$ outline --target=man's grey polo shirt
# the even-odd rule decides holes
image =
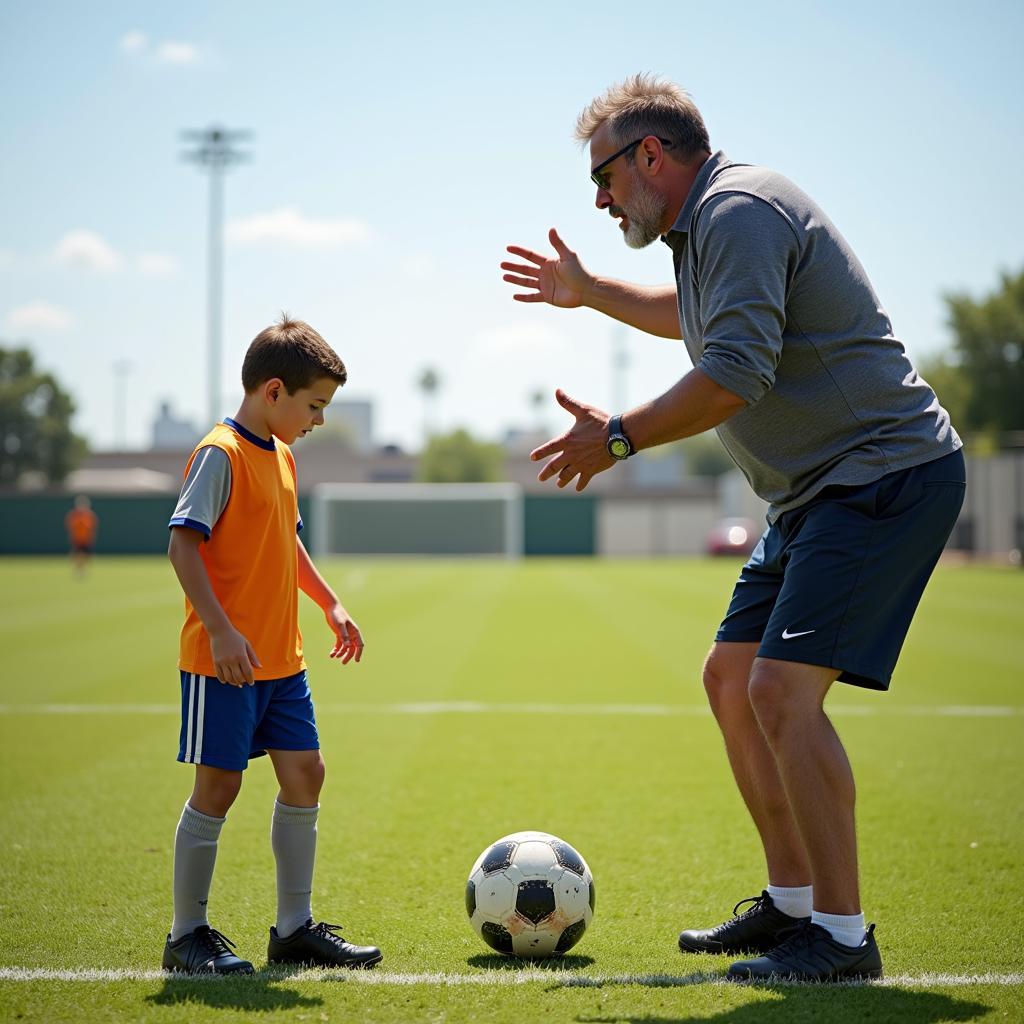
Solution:
[[[821,209],[786,177],[764,168],[733,163],[719,151],[703,165],[673,226],[663,239],[673,251],[682,337],[694,364],[715,382],[744,399],[748,405],[717,428],[720,438],[758,495],[770,502],[769,520],[807,501],[828,484],[862,485],[894,471],[931,461],[960,448],[961,442],[930,386],[917,374],[853,251]]]

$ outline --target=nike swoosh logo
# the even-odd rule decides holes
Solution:
[[[799,632],[789,632],[787,627],[782,634],[782,639],[786,640],[810,634],[816,631],[815,629]]]

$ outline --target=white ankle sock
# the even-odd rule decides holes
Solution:
[[[779,887],[768,884],[767,890],[776,908],[782,913],[795,918],[804,918],[809,917],[812,911],[812,886],[792,887]]]
[[[812,923],[826,929],[835,941],[845,946],[856,947],[862,944],[866,935],[865,917],[863,912],[853,915],[841,915],[827,914],[812,910],[811,917]]]

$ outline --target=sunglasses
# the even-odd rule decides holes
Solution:
[[[599,189],[608,190],[610,183],[610,178],[603,170],[621,156],[634,150],[649,136],[645,135],[623,147],[591,170],[590,179]],[[670,140],[655,136],[665,146],[671,148],[672,144]]]

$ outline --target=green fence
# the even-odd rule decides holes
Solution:
[[[596,512],[598,499],[589,496],[566,495],[562,496],[526,496],[524,500],[524,554],[531,556],[593,555],[596,551]]]
[[[176,495],[113,495],[92,497],[92,507],[99,519],[96,554],[158,554],[167,551],[167,524],[176,503]],[[528,496],[524,498],[524,554],[534,556],[592,555],[596,551],[596,498],[575,496]],[[0,555],[20,554],[31,555],[66,553],[69,548],[63,519],[73,503],[73,496],[64,494],[26,494],[10,493],[0,496]],[[312,503],[304,495],[300,500],[306,535],[311,523]]]

